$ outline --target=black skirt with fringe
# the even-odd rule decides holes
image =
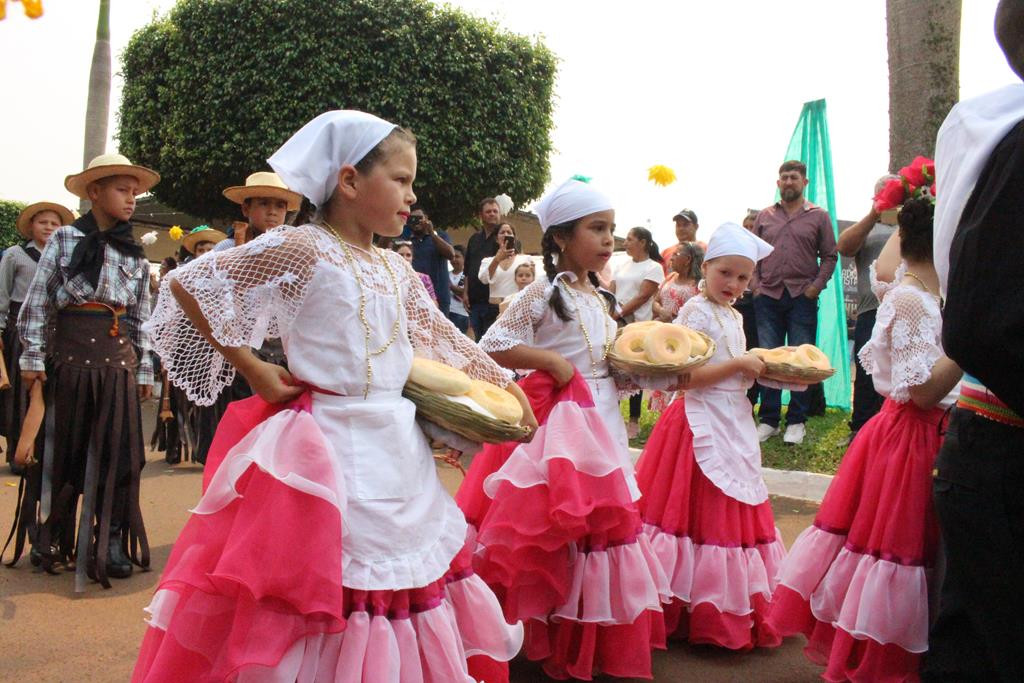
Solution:
[[[136,386],[137,352],[127,336],[113,321],[112,311],[86,307],[60,310],[47,371],[45,432],[42,447],[37,449],[37,463],[29,467],[14,531],[17,537],[13,565],[21,555],[27,534],[40,555],[43,568],[52,572],[58,566],[76,564],[75,592],[82,592],[87,574],[109,589],[106,566],[109,543],[119,543],[133,563],[143,568],[149,567],[149,549],[139,501],[141,473],[145,460],[140,407]]]

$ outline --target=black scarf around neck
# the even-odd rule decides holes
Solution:
[[[104,260],[104,247],[108,244],[124,255],[144,258],[143,248],[134,239],[131,223],[121,220],[108,230],[100,230],[91,210],[84,215],[74,221],[72,225],[84,233],[85,237],[75,246],[69,266],[71,278],[83,272],[88,280],[96,289]]]
[[[22,249],[34,262],[38,263],[41,257],[41,253],[33,242],[27,242],[20,245]]]

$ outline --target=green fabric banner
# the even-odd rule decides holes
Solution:
[[[826,209],[831,217],[834,235],[838,235],[831,151],[826,112],[826,103],[823,99],[805,103],[786,152],[785,158],[803,161],[807,167],[808,184],[805,194],[807,200]],[[837,372],[824,383],[826,405],[849,410],[851,405],[851,380],[846,318],[840,263],[836,268],[826,289],[819,295],[817,345],[829,358]]]

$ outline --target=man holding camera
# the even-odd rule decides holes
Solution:
[[[495,198],[489,197],[481,201],[478,208],[482,229],[470,236],[466,250],[465,266],[470,322],[476,340],[480,339],[498,316],[498,306],[490,303],[490,286],[481,282],[478,274],[480,265],[484,258],[496,256],[498,249],[497,234],[501,219],[501,210]]]
[[[430,278],[437,296],[439,308],[447,317],[450,306],[450,295],[448,265],[454,254],[450,238],[445,232],[436,230],[422,206],[414,204],[407,222],[404,237],[410,240],[413,254],[412,266],[415,271],[425,274]]]

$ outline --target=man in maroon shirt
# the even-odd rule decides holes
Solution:
[[[782,199],[759,213],[755,222],[754,233],[774,246],[774,252],[759,262],[756,269],[758,286],[754,300],[759,344],[765,348],[816,342],[818,296],[827,285],[838,259],[832,223],[827,211],[805,200],[804,191],[808,183],[805,163],[791,160],[781,164],[777,184]],[[779,433],[781,410],[781,391],[763,388],[758,436],[762,442]],[[809,404],[807,391],[791,393],[784,442],[792,444],[801,443],[804,437],[806,416]]]

